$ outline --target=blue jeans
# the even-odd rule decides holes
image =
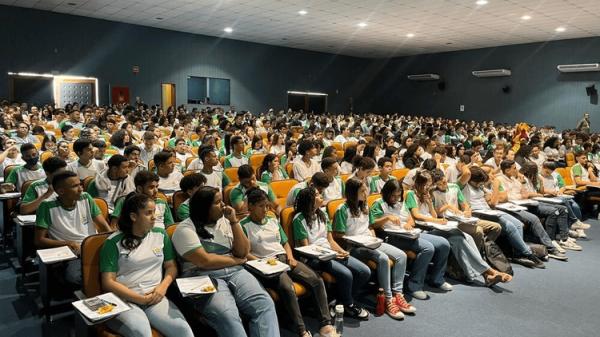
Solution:
[[[354,301],[352,296],[357,294],[368,281],[371,274],[369,267],[353,256],[349,256],[348,259],[341,260],[339,259],[335,259],[328,261],[321,261],[317,259],[311,259],[307,261],[307,264],[314,269],[330,273],[335,277],[336,281],[337,300],[344,305],[352,305]]]
[[[569,227],[573,224],[578,221],[582,221],[583,217],[580,206],[575,201],[573,198],[563,198],[563,205],[567,207],[568,214],[569,218]]]
[[[537,213],[546,217],[546,231],[551,240],[566,240],[568,237],[569,226],[570,226],[569,220],[569,216],[567,207],[563,205],[553,204],[546,203],[540,202],[537,208]]]
[[[415,252],[417,256],[412,265],[412,270],[409,276],[408,289],[411,292],[422,291],[430,262],[433,262],[429,275],[430,283],[435,286],[439,286],[445,282],[444,276],[447,264],[447,261],[450,250],[450,244],[445,238],[425,233],[422,233],[418,239],[414,240],[404,239],[392,236],[390,239],[390,244],[403,250],[410,250]]]
[[[151,327],[153,327],[166,337],[193,337],[194,335],[184,316],[175,305],[166,298],[164,298],[158,303],[151,306],[141,306],[132,303],[128,303],[132,309],[121,314],[105,323],[108,327],[122,336],[133,337],[152,337]]]
[[[519,211],[510,213],[527,225],[531,236],[532,241],[536,241],[536,240],[551,250],[555,249],[552,244],[552,241],[549,236],[542,224],[538,216],[534,214],[527,211]],[[544,207],[541,203],[538,207],[538,211],[540,214],[552,216],[553,210],[550,208]]]
[[[458,230],[446,231],[434,230],[429,233],[446,238],[450,244],[452,252],[458,263],[465,274],[468,280],[474,280],[490,268],[490,267],[483,259],[472,236],[457,229]]]
[[[217,280],[218,291],[213,294],[192,299],[195,308],[205,317],[207,322],[221,337],[238,336],[242,337],[247,336],[239,312],[249,317],[249,331],[251,337],[280,337],[278,322],[275,307],[271,298],[254,276],[240,266],[235,266],[218,270],[206,271],[197,271],[192,275],[208,275]]]
[[[377,276],[380,287],[384,289],[385,296],[390,299],[394,293],[403,293],[403,283],[406,270],[407,258],[406,254],[398,248],[386,243],[382,243],[382,245],[376,249],[370,249],[363,247],[353,247],[350,252],[352,256],[362,260],[374,260],[377,264]],[[394,266],[390,269],[389,260],[394,261]]]
[[[529,246],[524,242],[523,237],[523,232],[524,224],[518,219],[506,212],[496,211],[501,214],[498,216],[493,216],[477,215],[483,218],[498,222],[502,228],[502,233],[507,239],[514,250],[516,256],[526,256],[531,254],[532,252]]]

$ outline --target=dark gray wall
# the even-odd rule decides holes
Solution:
[[[100,103],[107,103],[109,98],[109,85],[130,87],[132,102],[137,95],[149,104],[160,103],[160,82],[177,84],[177,104],[187,103],[187,75],[226,78],[231,80],[231,104],[238,108],[258,112],[270,108],[284,108],[287,104],[287,89],[325,92],[329,94],[329,110],[339,112],[347,110],[349,97],[357,96],[361,89],[354,80],[368,65],[369,61],[362,59],[197,35],[107,21],[14,7],[0,6],[0,39],[3,47],[0,53],[0,97],[8,97],[7,71],[49,73],[55,70],[62,74],[90,76],[99,78]],[[135,65],[140,66],[140,74],[134,75],[131,68]]]
[[[600,73],[560,74],[555,67],[559,64],[590,63],[600,62],[600,38],[589,38],[519,45],[406,57],[375,61],[379,69],[374,81],[369,87],[366,94],[359,99],[359,109],[381,112],[399,111],[407,113],[454,117],[479,120],[495,120],[501,122],[511,122],[523,121],[554,125],[560,128],[574,128],[584,111],[590,111],[593,128],[600,130],[600,110],[598,106],[590,103],[590,99],[586,94],[585,87],[595,83],[600,90]],[[407,81],[406,74],[439,73],[446,85],[445,91],[439,90],[437,82],[423,82]],[[471,75],[472,70],[507,68],[512,70],[512,76],[499,78],[477,78]],[[511,92],[506,94],[500,89],[507,85],[511,87]],[[461,104],[465,106],[465,112],[458,111]]]

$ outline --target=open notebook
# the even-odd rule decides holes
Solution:
[[[449,221],[448,220],[446,224],[440,224],[432,222],[419,221],[415,221],[416,224],[425,228],[431,230],[435,229],[443,231],[450,231],[458,228],[458,222],[454,221]]]
[[[61,261],[65,261],[77,259],[77,256],[73,252],[68,246],[62,246],[62,247],[37,250],[37,254],[40,259],[42,263],[46,264],[55,263]]]
[[[351,243],[355,245],[364,247],[372,249],[375,249],[379,247],[383,241],[383,240],[380,239],[376,237],[367,235],[355,235],[353,236],[343,236],[343,240],[344,239]]]

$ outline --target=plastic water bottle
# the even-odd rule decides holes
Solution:
[[[335,308],[336,315],[335,318],[335,327],[337,335],[341,337],[343,334],[343,326],[344,306],[342,305],[336,305]]]

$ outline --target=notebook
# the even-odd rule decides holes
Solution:
[[[37,254],[40,259],[42,263],[47,264],[55,263],[61,261],[65,261],[77,259],[77,256],[73,252],[68,246],[62,246],[62,247],[37,250]]]

